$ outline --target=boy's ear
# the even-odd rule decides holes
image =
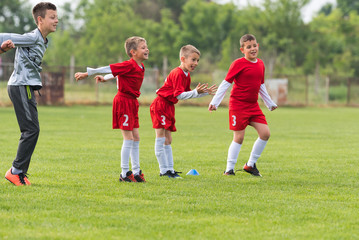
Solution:
[[[241,47],[240,50],[243,54],[244,52],[244,48]]]
[[[38,25],[43,22],[41,21],[43,20],[41,16],[38,16],[37,19],[37,25]]]
[[[184,57],[186,56],[181,56],[180,59],[181,62],[184,62],[186,58]]]
[[[136,52],[136,50],[135,49],[131,49],[130,52],[132,56],[134,56]]]

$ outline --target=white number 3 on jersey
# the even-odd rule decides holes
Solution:
[[[166,119],[167,118],[163,115],[161,115],[162,120],[161,125],[166,125],[165,121]]]
[[[232,115],[232,126],[236,126],[236,116],[234,115]]]

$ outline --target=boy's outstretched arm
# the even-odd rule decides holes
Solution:
[[[208,109],[210,112],[215,111],[218,107],[223,99],[227,90],[231,85],[231,83],[230,83],[225,80],[224,79],[220,85],[219,85],[218,89],[211,102]]]
[[[208,94],[207,91],[208,84],[203,84],[199,83],[194,90],[183,92],[177,96],[175,97],[179,100],[184,100],[188,99],[201,97]]]
[[[104,66],[106,67],[95,68],[91,68],[87,67],[87,72],[77,72],[75,75],[76,81],[81,80],[90,76],[97,74],[103,74],[112,73],[110,66]]]

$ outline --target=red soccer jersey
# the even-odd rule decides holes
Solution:
[[[191,81],[190,75],[189,72],[187,77],[183,70],[179,67],[178,67],[174,69],[173,69],[167,77],[163,85],[160,89],[158,89],[156,93],[158,95],[175,104],[179,101],[176,97],[182,93],[187,91],[191,91],[190,87]]]
[[[118,91],[123,93],[128,94],[136,98],[137,98],[141,95],[140,89],[144,78],[144,74],[145,70],[143,63],[141,63],[142,67],[142,69],[131,57],[131,59],[123,62],[114,64],[110,64],[110,66],[112,73],[116,78],[117,75],[117,83]]]
[[[257,62],[253,63],[247,60],[243,57],[234,61],[231,65],[225,79],[227,81],[234,84],[231,92],[229,104],[229,109],[235,111],[248,110],[252,111],[251,107],[254,110],[260,110],[257,102],[258,100],[258,95],[260,87],[264,82],[264,76],[265,68],[264,64],[262,60],[257,58]]]

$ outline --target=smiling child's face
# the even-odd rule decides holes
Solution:
[[[138,45],[136,50],[131,50],[132,52],[132,57],[136,60],[143,61],[148,59],[149,54],[149,50],[146,42],[145,41],[141,41]]]
[[[252,41],[248,41],[244,42],[244,46],[240,48],[241,51],[244,55],[247,60],[251,61],[255,61],[257,59],[259,48],[259,44],[255,41],[257,40],[250,40]]]
[[[181,57],[181,67],[184,71],[189,72],[193,72],[197,66],[199,61],[200,56],[196,53],[194,52],[185,57]]]

